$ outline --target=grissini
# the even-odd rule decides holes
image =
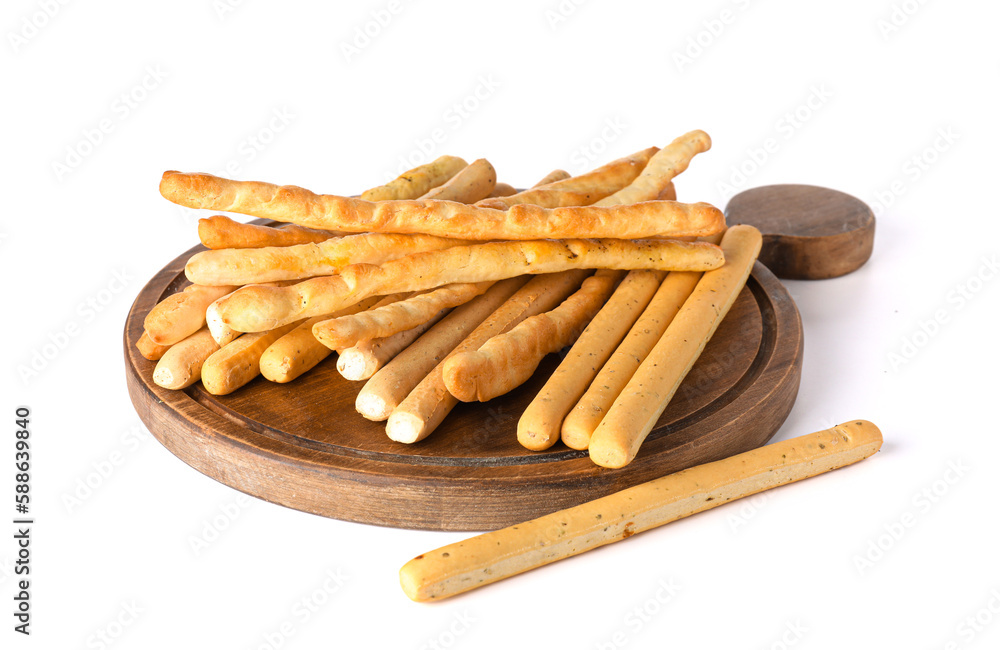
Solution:
[[[483,321],[528,281],[527,275],[498,282],[483,294],[455,309],[410,345],[371,377],[359,393],[356,402],[356,410],[369,420],[380,421],[387,419],[392,411],[432,369]]]
[[[225,324],[218,310],[219,303],[225,296],[215,300],[206,308],[205,313],[206,324],[212,337],[221,348],[231,342],[240,336],[243,332],[235,330]],[[262,283],[268,286],[287,286],[295,281],[280,281],[278,282]]]
[[[431,162],[406,171],[394,180],[384,185],[367,190],[360,195],[365,201],[378,201],[408,199],[413,199],[446,182],[468,165],[462,158],[444,155]]]
[[[507,331],[527,318],[550,309],[560,302],[577,288],[590,271],[584,270],[570,270],[562,272],[534,277],[469,334],[448,356],[479,348],[492,337]],[[447,391],[443,378],[443,370],[447,356],[444,361],[435,366],[391,413],[385,430],[390,439],[409,444],[423,439],[432,433],[459,401]]]
[[[369,296],[404,291],[421,291],[448,284],[494,281],[524,274],[554,273],[572,269],[603,268],[625,270],[644,268],[663,270],[709,270],[723,265],[722,251],[715,245],[699,242],[678,242],[670,240],[548,240],[528,242],[494,242],[414,254],[376,266],[363,264],[346,267],[339,275],[315,278],[284,288],[253,286],[244,287],[220,301],[218,308],[226,324],[239,331],[263,331],[291,321],[334,312]]]
[[[775,443],[717,461],[703,464],[517,525],[484,534],[425,553],[407,562],[399,572],[402,590],[414,601],[440,600],[605,545],[706,510],[769,489],[811,477],[861,461],[879,451],[883,440],[880,430],[870,422],[858,419],[826,430]]]
[[[381,307],[354,314],[320,321],[313,328],[313,333],[318,341],[332,349],[338,350],[348,348],[366,340],[385,338],[416,327],[428,321],[441,312],[465,303],[488,290],[493,282],[451,284]]]
[[[646,307],[666,275],[663,271],[636,270],[629,273],[573,345],[569,352],[522,414],[517,425],[518,441],[527,448],[538,451],[549,448],[559,440],[563,420],[577,403],[617,346]]]
[[[160,359],[163,355],[170,347],[169,345],[162,345],[154,343],[149,337],[145,330],[136,343],[136,346],[142,356],[148,360],[154,361]]]
[[[190,285],[182,291],[170,295],[153,307],[144,320],[145,331],[152,342],[161,345],[171,345],[180,341],[197,331],[206,324],[206,309],[214,301],[236,290],[238,286],[214,286]]]
[[[191,174],[169,171],[164,173],[160,186],[161,195],[183,206],[241,213],[322,229],[353,232],[418,233],[483,241],[564,238],[623,238],[702,236],[721,231],[724,227],[724,217],[718,209],[706,203],[687,204],[671,201],[650,201],[634,204],[603,207],[590,206],[545,208],[532,204],[515,205],[505,211],[447,201],[413,200],[372,202],[359,199],[330,195],[318,195],[302,188],[249,181],[233,181],[206,174]],[[582,177],[575,177],[562,182],[574,181]]]
[[[625,272],[602,269],[583,281],[582,287],[553,309],[526,319],[508,331],[493,337],[476,350],[469,350],[453,355],[444,362],[442,374],[446,388],[454,397],[465,402],[477,401],[484,402],[509,392],[529,379],[547,354],[560,350],[574,341],[606,301]]]
[[[483,207],[505,210],[517,204],[530,204],[547,208],[554,208],[564,206],[586,206],[627,186],[635,179],[658,149],[652,147],[614,161],[585,174],[556,181],[543,185],[506,197],[487,199],[478,203]]]
[[[492,164],[485,159],[477,159],[459,172],[445,183],[430,190],[419,198],[424,199],[429,199],[453,201],[464,203],[473,203],[490,196],[496,185],[496,172]]]
[[[324,317],[316,317],[305,321],[273,342],[261,355],[259,364],[261,374],[270,381],[278,383],[287,383],[307,372],[317,365],[334,351],[316,341],[312,334],[312,326]],[[384,301],[398,300],[403,295],[398,294],[382,298],[372,297],[344,310],[340,315],[362,311]]]
[[[495,197],[502,197],[511,195],[517,193],[517,190],[509,184],[501,182],[497,182],[489,196],[490,198]]]
[[[723,267],[704,274],[691,294],[653,349],[644,360],[594,432],[589,444],[589,453],[592,460],[599,465],[612,468],[623,467],[634,458],[642,442],[648,434],[744,286],[759,252],[762,242],[761,233],[750,225],[738,225],[728,229],[720,243],[727,261]]]
[[[531,187],[535,188],[567,179],[571,177],[569,173],[561,169],[556,169],[549,173],[541,179],[534,185]]]
[[[339,351],[337,362],[338,372],[346,379],[353,381],[367,380],[443,318],[449,310],[443,309],[428,320],[412,328],[384,337],[360,341],[352,346]]]
[[[210,249],[245,248],[261,248],[269,246],[288,246],[307,243],[317,243],[336,236],[341,236],[345,233],[316,230],[292,224],[286,224],[278,228],[252,224],[244,224],[222,215],[216,215],[211,217],[199,219],[198,228],[199,237],[203,245]]]
[[[351,264],[361,263],[378,264],[414,253],[441,249],[474,242],[457,239],[416,234],[406,235],[379,233],[364,233],[326,240],[322,242],[279,247],[213,250],[196,253],[186,262],[185,273],[190,282],[205,285],[241,285],[300,279],[334,274]]]
[[[206,359],[202,367],[202,384],[207,391],[214,395],[225,395],[231,393],[251,381],[260,374],[260,358],[264,351],[273,343],[297,326],[298,321],[274,329],[270,331],[245,334],[218,350]]]
[[[153,381],[158,385],[165,388],[179,390],[194,384],[200,379],[202,366],[210,355],[219,350],[219,346],[205,327],[172,346],[159,361],[153,372]]]
[[[631,184],[615,193],[598,201],[595,205],[604,206],[619,205],[654,200],[665,190],[672,179],[686,169],[695,155],[709,150],[711,146],[711,139],[705,131],[695,130],[676,138],[671,144],[657,152],[649,161],[640,174]]]

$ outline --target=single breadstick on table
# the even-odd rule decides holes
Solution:
[[[260,372],[266,379],[278,383],[286,383],[300,376],[314,367],[334,351],[318,342],[312,335],[313,324],[326,317],[321,316],[306,320],[271,344],[260,356]],[[385,298],[372,297],[343,310],[339,315],[354,313],[370,308],[384,301],[398,300],[406,294],[396,294]]]
[[[209,356],[220,349],[206,327],[198,331],[172,346],[159,361],[153,373],[153,381],[159,386],[170,389],[182,389],[194,384],[200,379],[202,366]]]
[[[473,203],[489,196],[496,185],[496,172],[492,164],[485,159],[478,159],[459,172],[453,177],[443,184],[430,190],[419,198],[425,199],[448,200],[464,203]]]
[[[332,195],[317,195],[303,188],[250,181],[233,181],[205,174],[185,174],[168,170],[160,182],[160,192],[166,199],[187,207],[220,210],[297,223],[306,227],[354,232],[414,233],[483,241],[564,238],[622,238],[702,236],[720,232],[725,224],[723,212],[706,203],[687,204],[671,201],[655,201],[603,207],[577,205],[583,201],[577,196],[575,206],[548,208],[533,204],[514,205],[505,211],[446,201],[422,200],[399,200],[374,202]],[[584,177],[575,177],[555,184],[575,182]]]
[[[455,309],[400,353],[390,362],[373,375],[359,393],[356,402],[356,410],[368,419],[378,421],[386,420],[392,411],[433,368],[481,323],[528,281],[527,275],[498,282],[483,294]]]
[[[182,291],[170,295],[153,307],[144,320],[145,331],[152,342],[161,345],[171,345],[180,341],[202,328],[206,323],[206,309],[214,301],[236,290],[238,286],[207,286],[192,284]]]
[[[869,421],[855,420],[821,431],[768,445],[724,459],[692,467],[589,502],[510,527],[490,532],[425,553],[406,563],[399,572],[402,589],[414,601],[439,600],[624,539],[636,534],[756,493],[821,474],[868,458],[879,450],[883,440],[880,430]]]
[[[344,378],[353,381],[365,380],[370,378],[379,370],[444,317],[448,313],[449,309],[443,309],[423,323],[412,328],[384,337],[360,341],[354,345],[339,351],[337,363],[337,369]]]
[[[518,441],[527,448],[538,451],[549,448],[559,439],[563,420],[575,405],[649,302],[666,275],[663,271],[636,270],[629,273],[590,323],[519,419],[517,429]]]
[[[484,402],[511,391],[528,380],[546,355],[559,350],[573,342],[606,301],[625,272],[602,269],[582,282],[582,286],[554,309],[526,319],[508,331],[491,338],[477,350],[468,350],[453,355],[443,363],[443,380],[448,391],[459,400],[466,402],[477,401]]]
[[[449,284],[493,281],[525,274],[555,273],[571,269],[589,269],[602,268],[626,270],[641,268],[664,270],[687,270],[702,271],[717,268],[724,263],[721,249],[714,245],[700,242],[685,243],[668,240],[547,240],[528,242],[493,242],[413,254],[378,266],[362,264],[346,267],[339,275],[315,278],[287,287],[246,286],[220,301],[218,308],[226,324],[239,331],[263,331],[295,320],[334,312],[369,296],[405,291],[421,291]]]
[[[269,331],[245,334],[220,349],[207,358],[202,367],[202,384],[209,393],[216,395],[225,395],[231,393],[251,381],[260,374],[260,359],[265,350],[274,342],[295,328],[300,323],[294,322]]]
[[[145,330],[136,343],[136,346],[142,356],[148,360],[154,361],[160,359],[163,355],[170,347],[169,345],[161,345],[154,343],[149,337]]]
[[[552,183],[570,178],[572,176],[567,172],[557,168],[545,176],[532,187],[535,188]]]
[[[280,247],[213,250],[196,253],[186,262],[185,273],[190,282],[206,285],[241,285],[300,279],[334,274],[351,264],[361,263],[378,264],[414,253],[442,249],[475,242],[420,234],[406,235],[379,233],[365,233],[330,239],[322,242]]]
[[[517,193],[517,190],[512,186],[506,183],[498,182],[494,187],[492,192],[490,193],[489,198],[509,196]]]
[[[758,229],[748,225],[739,225],[728,229],[721,242],[727,263],[721,268],[705,273],[684,305],[618,397],[594,432],[589,445],[590,458],[598,465],[615,468],[624,466],[634,458],[641,444],[652,428],[744,286],[760,250],[762,238]]]
[[[664,191],[673,178],[685,170],[694,156],[710,149],[712,141],[704,131],[696,130],[679,137],[654,155],[636,179],[628,186],[597,202],[596,205],[603,206],[619,205],[654,200]]]
[[[241,223],[222,215],[216,215],[211,217],[199,219],[198,230],[200,239],[203,245],[210,249],[243,248],[260,248],[270,246],[288,246],[307,243],[317,243],[333,237],[344,235],[341,233],[307,228],[293,224],[286,224],[279,228]]]
[[[492,282],[449,284],[391,304],[352,315],[321,321],[312,328],[317,340],[333,350],[344,349],[366,340],[382,338],[414,328],[426,322],[442,311],[465,303],[488,290]]]
[[[542,185],[507,197],[487,199],[480,202],[479,206],[505,210],[517,204],[530,204],[547,208],[554,208],[562,206],[585,206],[616,192],[634,181],[658,149],[652,147],[614,161],[587,173]]]
[[[417,167],[407,171],[389,183],[366,191],[361,194],[361,198],[367,201],[375,201],[413,199],[446,182],[467,166],[466,162],[462,159],[457,157],[444,155],[429,163]]]
[[[387,435],[393,440],[405,443],[413,443],[425,438],[433,432],[459,401],[446,388],[443,377],[443,369],[448,357],[470,350],[476,350],[492,337],[507,331],[525,319],[553,308],[574,291],[588,274],[589,270],[572,270],[534,277],[469,334],[445,359],[431,370],[399,405],[390,414],[386,429]]]

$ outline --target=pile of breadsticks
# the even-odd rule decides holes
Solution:
[[[357,198],[318,194],[299,187],[229,180],[206,174],[164,172],[159,189],[164,198],[187,207],[237,213],[286,223],[278,228],[243,224],[221,215],[200,220],[199,237],[208,250],[192,255],[184,270],[192,285],[164,299],[149,312],[138,348],[147,359],[159,359],[152,378],[162,387],[182,390],[200,380],[208,393],[228,394],[260,375],[274,382],[290,382],[336,351],[338,371],[349,380],[368,380],[356,399],[357,411],[370,420],[385,421],[389,438],[410,444],[429,436],[459,401],[485,401],[515,389],[530,377],[546,354],[574,346],[520,419],[517,437],[527,449],[544,450],[560,439],[574,449],[588,449],[597,464],[617,468],[629,462],[743,286],[761,244],[755,229],[738,225],[726,232],[722,212],[707,203],[677,203],[672,179],[711,145],[707,133],[693,130],[661,149],[651,147],[576,177],[557,170],[524,192],[498,182],[491,163],[443,156]]]

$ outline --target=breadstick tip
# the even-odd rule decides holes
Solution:
[[[414,443],[421,439],[421,434],[426,424],[417,416],[396,410],[392,412],[389,417],[386,428],[386,432],[389,438],[395,441],[408,444]]]
[[[391,413],[392,409],[383,397],[371,393],[367,393],[362,391],[358,395],[355,406],[357,411],[365,418],[374,421],[385,421]]]

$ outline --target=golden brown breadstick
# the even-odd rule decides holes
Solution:
[[[223,347],[244,333],[233,329],[224,323],[218,309],[221,298],[212,302],[206,309],[206,323],[212,337],[220,347]],[[280,281],[276,282],[261,283],[266,286],[288,286],[296,281]]]
[[[545,176],[531,188],[536,188],[570,178],[572,176],[567,172],[558,168]]]
[[[672,178],[685,170],[694,156],[710,149],[712,141],[704,131],[696,130],[679,137],[652,157],[639,176],[628,186],[597,202],[596,205],[605,206],[628,204],[654,200],[666,189]]]
[[[459,172],[453,177],[443,184],[430,190],[419,198],[429,199],[455,201],[463,203],[473,203],[489,196],[496,185],[496,173],[494,167],[485,159],[478,159]]]
[[[584,331],[563,360],[524,412],[518,422],[517,433],[519,442],[528,449],[537,450],[547,449],[559,440],[563,420],[579,400],[612,353],[650,301],[667,273],[662,271],[636,270],[629,273]]]
[[[264,351],[274,342],[296,327],[300,323],[294,322],[269,331],[246,334],[238,338],[209,356],[202,366],[202,384],[209,393],[216,395],[223,395],[231,393],[249,382],[260,374],[260,358]]]
[[[379,370],[444,317],[449,310],[443,309],[425,322],[410,329],[385,337],[360,341],[351,347],[339,351],[337,363],[338,370],[345,379],[356,381],[369,379]]]
[[[363,264],[346,267],[339,275],[315,278],[284,288],[247,286],[220,301],[219,311],[227,325],[239,331],[263,331],[294,320],[337,311],[365,297],[401,291],[422,291],[447,284],[492,281],[524,274],[554,273],[570,269],[605,268],[627,270],[642,268],[665,270],[707,270],[721,266],[723,262],[721,250],[717,246],[699,242],[688,243],[669,240],[547,240],[528,242],[494,242],[414,254],[376,266]]]
[[[289,223],[277,228],[252,224],[243,224],[221,214],[200,219],[198,226],[199,237],[203,245],[210,249],[241,248],[260,248],[270,246],[288,246],[307,243],[316,243],[345,233],[311,229]]]
[[[219,298],[236,290],[238,286],[205,286],[192,284],[180,292],[172,294],[153,307],[147,315],[144,322],[145,331],[152,342],[161,345],[171,345],[180,341],[197,331],[206,324],[206,309],[213,302]]]
[[[497,182],[489,196],[490,198],[495,197],[500,197],[509,196],[517,193],[517,190],[512,186],[506,183]]]
[[[479,348],[492,337],[507,331],[528,317],[549,310],[574,291],[588,274],[588,270],[572,270],[534,277],[469,334],[448,356]],[[425,438],[435,429],[459,401],[448,392],[443,382],[443,361],[431,371],[390,414],[386,429],[387,435],[393,440],[405,443],[413,443]]]
[[[523,276],[498,282],[482,295],[455,309],[376,373],[363,387],[356,400],[356,409],[367,419],[378,421],[386,420],[392,411],[430,371],[472,331],[528,281],[528,276]]]
[[[319,343],[312,335],[312,325],[326,317],[321,316],[306,320],[295,328],[273,342],[260,356],[260,372],[266,379],[278,383],[287,383],[310,370],[331,354],[333,350]],[[404,294],[397,294],[383,298],[372,297],[345,309],[337,315],[344,315],[370,308],[384,301],[392,302],[401,298]]]
[[[247,181],[232,181],[205,174],[185,174],[169,171],[164,173],[160,186],[161,193],[165,198],[187,207],[222,210],[295,223],[308,227],[355,232],[414,233],[488,241],[500,239],[525,240],[556,238],[625,238],[701,236],[721,231],[725,224],[721,211],[706,203],[685,204],[671,201],[649,201],[633,204],[602,207],[591,206],[546,208],[530,204],[515,205],[504,211],[445,201],[424,200],[371,202],[353,198],[315,194],[302,188]],[[573,202],[583,202],[579,192],[574,192]],[[578,176],[546,187],[577,181]]]
[[[606,301],[625,272],[602,269],[582,282],[582,287],[553,309],[526,319],[508,331],[494,336],[476,350],[468,350],[452,355],[443,364],[442,374],[444,383],[449,392],[458,399],[465,402],[477,401],[484,402],[511,391],[528,380],[546,355],[559,350],[573,342]]]
[[[194,384],[200,379],[202,366],[208,357],[220,349],[206,327],[198,331],[172,346],[159,361],[153,373],[153,381],[159,386],[170,389],[182,389]]]
[[[377,201],[411,199],[421,196],[433,188],[445,183],[468,165],[463,159],[452,156],[444,155],[431,162],[417,167],[407,171],[389,183],[366,191],[361,194],[361,198],[367,201]]]
[[[154,343],[149,337],[145,330],[136,343],[136,346],[142,356],[148,360],[154,361],[160,359],[163,355],[170,347],[169,345],[161,345]]]
[[[313,328],[313,334],[321,343],[334,350],[344,349],[366,340],[379,339],[412,329],[426,322],[442,311],[465,303],[489,289],[493,282],[449,284],[426,293],[421,293],[387,306],[369,310],[350,316],[339,317],[318,322]]]
[[[556,208],[562,206],[587,206],[625,187],[635,180],[651,158],[658,150],[655,146],[614,161],[590,172],[543,185],[506,197],[482,200],[478,206],[504,210],[518,204],[530,204],[547,208]]]
[[[418,556],[402,567],[399,580],[406,595],[416,601],[441,599],[623,539],[644,531],[749,495],[807,478],[860,461],[876,453],[882,445],[882,434],[872,422],[856,420],[822,431],[768,445],[721,460],[700,465],[647,482],[598,499],[526,522],[461,541]]]
[[[725,266],[705,273],[686,302],[596,429],[590,441],[589,453],[592,460],[603,467],[622,467],[634,458],[641,443],[652,429],[678,387],[744,286],[760,250],[762,240],[760,231],[750,225],[740,225],[729,228],[720,243],[726,258]]]
[[[442,249],[474,242],[419,234],[405,235],[378,233],[366,233],[330,239],[323,242],[281,247],[211,250],[197,253],[190,258],[185,267],[185,275],[194,283],[206,285],[230,285],[255,284],[336,274],[347,265],[361,263],[378,264],[414,253]]]

